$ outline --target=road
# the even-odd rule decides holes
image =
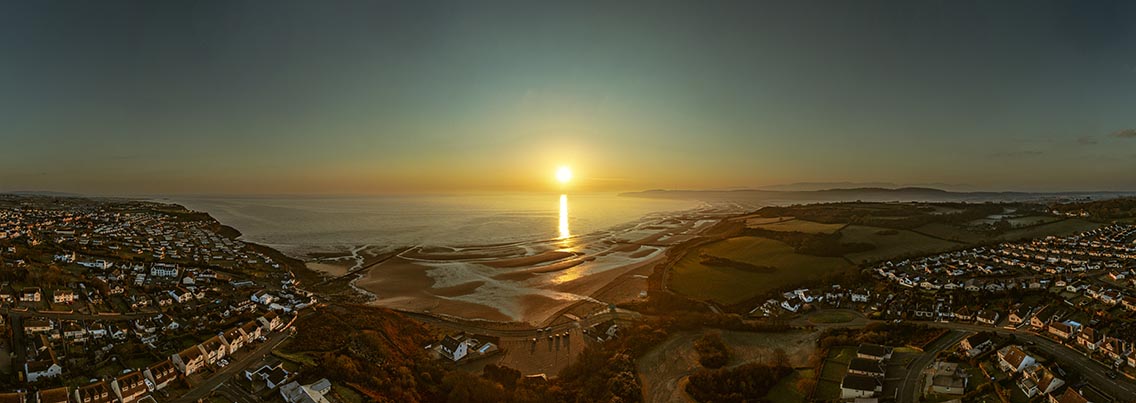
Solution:
[[[264,357],[289,336],[290,332],[286,330],[272,334],[265,343],[261,343],[255,350],[243,352],[244,356],[216,372],[212,377],[202,382],[180,397],[171,401],[175,403],[193,403],[199,399],[207,396],[225,382],[230,380],[237,374],[253,365],[261,362]]]
[[[8,309],[0,311],[1,313],[13,317],[42,317],[60,320],[123,321],[148,318],[160,315],[162,313],[155,313],[143,312],[120,314],[86,314],[70,312],[49,312],[28,310]]]
[[[988,331],[1000,334],[1013,334],[1017,339],[1035,343],[1029,348],[1036,348],[1054,357],[1064,368],[1073,370],[1081,374],[1082,378],[1116,399],[1123,401],[1136,401],[1136,383],[1124,377],[1112,379],[1106,375],[1111,369],[1076,350],[1028,330],[1020,330],[969,324],[926,322],[928,326],[971,331]]]
[[[1136,383],[1124,376],[1114,380],[1106,375],[1112,369],[1075,349],[1038,334],[1027,327],[1022,329],[989,326],[985,325],[948,322],[919,322],[912,322],[932,327],[944,328],[956,331],[939,340],[954,339],[951,335],[955,335],[959,332],[992,332],[1005,335],[1013,335],[1024,343],[1033,343],[1030,348],[1039,350],[1055,358],[1064,368],[1079,373],[1085,381],[1120,401],[1136,401]],[[916,401],[917,385],[923,371],[929,364],[934,355],[929,348],[922,357],[909,367],[908,374],[898,391],[897,399],[900,403]],[[849,323],[828,325],[828,327],[847,327],[858,328],[870,323],[879,323],[881,321],[856,321]],[[964,336],[944,346],[944,348],[965,338]],[[938,346],[937,341],[931,345]]]
[[[896,402],[901,403],[917,403],[921,397],[920,386],[925,379],[924,372],[941,351],[955,345],[973,333],[969,331],[953,330],[927,345],[917,359],[908,365],[906,375],[897,391]]]

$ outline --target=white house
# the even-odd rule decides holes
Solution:
[[[882,392],[882,385],[879,378],[853,374],[846,374],[841,383],[841,399],[867,398],[875,396],[877,393]]]
[[[448,358],[454,361],[458,361],[465,357],[468,353],[468,347],[465,343],[447,335],[442,341],[440,347],[441,352]]]
[[[998,350],[997,354],[1000,366],[1004,371],[1013,372],[1019,372],[1030,366],[1035,364],[1036,360],[1023,351],[1018,345],[1010,345]]]
[[[178,266],[174,264],[164,263],[155,263],[150,269],[150,275],[157,277],[177,277],[179,272]]]
[[[58,377],[62,371],[62,367],[57,363],[53,361],[33,361],[25,363],[25,368],[26,378],[28,382],[35,382],[41,379],[52,378]]]

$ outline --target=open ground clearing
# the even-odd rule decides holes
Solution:
[[[716,330],[677,333],[639,359],[638,369],[643,385],[645,401],[652,402],[686,402],[691,401],[680,387],[687,376],[699,369],[698,355],[693,349],[693,342],[707,332]],[[728,366],[734,366],[749,362],[766,360],[773,356],[775,350],[779,348],[785,351],[794,367],[802,367],[807,365],[808,357],[813,353],[818,333],[814,332],[765,333],[751,332],[721,331],[722,336],[732,355]]]

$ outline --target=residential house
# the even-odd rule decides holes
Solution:
[[[983,353],[993,346],[993,341],[988,333],[983,332],[975,334],[967,338],[960,342],[960,349],[966,352],[968,356],[973,357],[977,356]]]
[[[1067,387],[1063,393],[1059,394],[1049,394],[1049,403],[1089,403],[1089,400],[1071,387]]]
[[[177,277],[179,273],[179,270],[176,264],[160,263],[155,263],[150,270],[150,275],[156,277]]]
[[[841,398],[845,399],[868,398],[876,396],[876,394],[882,392],[882,384],[879,378],[853,374],[846,374],[841,383]]]
[[[47,360],[29,361],[25,363],[25,372],[26,378],[29,383],[35,382],[42,379],[53,378],[60,376],[62,372],[62,368],[54,358]]]
[[[177,372],[175,367],[170,358],[153,364],[143,371],[143,374],[149,382],[148,386],[152,391],[165,389],[173,381],[177,379]]]
[[[38,403],[69,403],[71,394],[71,390],[68,386],[58,387],[59,388],[44,389],[36,392]]]
[[[1095,351],[1103,340],[1103,337],[1094,328],[1086,326],[1078,334],[1076,338],[1077,344],[1091,351]]]
[[[170,360],[177,370],[186,375],[190,375],[199,371],[206,363],[206,355],[203,349],[198,345],[194,345],[178,353],[171,356]]]
[[[885,375],[885,371],[879,360],[856,357],[851,360],[848,367],[848,373],[867,376],[882,377]]]
[[[1023,373],[1023,377],[1019,384],[1022,390],[1027,396],[1031,398],[1040,394],[1047,395],[1053,392],[1065,384],[1063,380],[1055,376],[1049,369],[1040,364],[1036,364],[1025,369]]]
[[[286,384],[280,387],[280,392],[285,401],[289,403],[331,403],[325,396],[331,389],[331,382],[325,378],[314,383],[306,385],[302,385],[295,381]]]
[[[1103,352],[1113,360],[1118,360],[1127,355],[1130,350],[1130,346],[1128,342],[1111,336],[1105,336],[1098,348],[1098,350]]]
[[[1136,311],[1136,297],[1130,296],[1123,296],[1121,299],[1121,305],[1128,310]]]
[[[67,303],[71,303],[75,301],[76,296],[75,292],[69,289],[56,289],[53,293],[53,302],[58,304]]]
[[[241,326],[241,330],[245,335],[246,342],[250,342],[262,336],[261,329],[255,321],[250,321]]]
[[[106,381],[97,381],[87,385],[75,389],[73,397],[76,402],[89,403],[117,403],[117,398],[110,384]]]
[[[0,403],[23,403],[27,402],[27,394],[22,391],[12,392],[0,393]]]
[[[1017,345],[1010,345],[998,350],[997,354],[1000,366],[1004,371],[1013,372],[1019,372],[1023,370],[1027,367],[1036,363],[1035,359],[1024,351]]]
[[[1056,305],[1050,305],[1041,310],[1030,319],[1031,326],[1038,330],[1042,330],[1046,329],[1049,323],[1061,319],[1060,307]]]
[[[257,319],[257,321],[260,325],[262,329],[262,335],[269,332],[276,330],[283,326],[283,323],[279,315],[272,311],[269,311]]]
[[[976,316],[979,323],[990,325],[994,325],[1000,318],[1000,313],[994,310],[984,309],[979,312]]]
[[[112,389],[121,401],[121,403],[132,403],[144,397],[149,391],[147,386],[145,377],[141,371],[134,371],[118,376],[111,384]]]
[[[448,358],[454,361],[459,361],[467,355],[468,351],[468,347],[466,343],[448,335],[447,334],[440,344],[440,352]]]
[[[26,287],[21,291],[20,298],[20,302],[40,302],[42,299],[42,290],[38,287]]]
[[[239,350],[244,347],[247,341],[245,334],[240,328],[234,327],[227,331],[222,336],[222,341],[228,346],[228,355],[234,354]]]
[[[865,358],[879,361],[890,359],[892,355],[892,350],[890,347],[874,344],[863,343],[859,346],[857,352],[857,358]]]
[[[214,336],[199,345],[206,356],[206,363],[210,365],[215,365],[217,361],[227,356],[228,354],[228,348],[222,340],[220,335]]]
[[[957,321],[968,322],[973,321],[975,316],[973,311],[968,306],[964,306],[955,311],[954,316]]]
[[[1058,322],[1049,324],[1047,331],[1049,334],[1062,341],[1068,340],[1073,334],[1076,329],[1074,325],[1075,322],[1070,322]]]
[[[957,363],[948,363],[939,361],[935,363],[932,368],[931,381],[931,390],[936,393],[947,395],[960,395],[964,394],[968,381],[967,375],[964,371],[959,369]]]
[[[1008,320],[1010,324],[1016,325],[1020,325],[1028,321],[1032,312],[1032,307],[1023,304],[1019,304],[1019,306],[1010,313]]]

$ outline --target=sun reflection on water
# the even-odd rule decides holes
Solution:
[[[566,194],[562,194],[560,197],[559,226],[559,235],[558,239],[562,240],[567,239],[571,236],[569,229],[568,216],[568,200]]]

